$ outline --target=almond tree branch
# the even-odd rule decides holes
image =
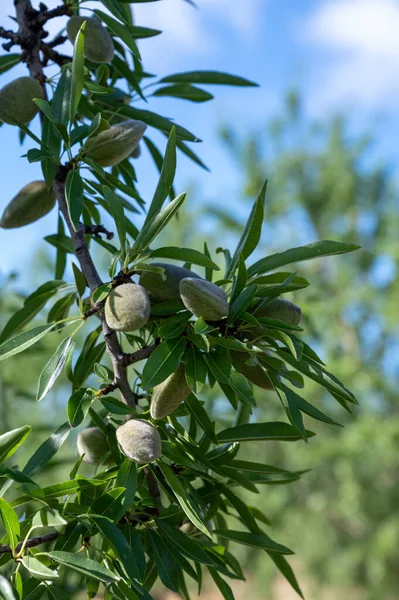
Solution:
[[[44,82],[45,78],[39,52],[43,31],[43,27],[37,24],[38,11],[34,10],[30,0],[14,0],[17,20],[19,27],[18,34],[21,40],[20,45],[25,51],[24,59],[28,67],[31,77],[36,78],[40,81],[45,92]],[[65,194],[65,183],[70,167],[59,165],[54,182],[54,189],[60,210],[69,229],[76,255],[91,292],[98,288],[103,283],[98,273],[91,256],[85,238],[85,229],[82,224],[75,232],[70,219]],[[107,325],[103,312],[99,310],[98,313],[101,320],[103,333],[107,350],[111,360],[114,372],[114,382],[119,388],[123,401],[130,406],[136,407],[136,397],[130,387],[124,363],[124,354],[120,346],[116,332]]]
[[[40,536],[35,537],[28,539],[25,544],[25,548],[32,548],[42,544],[50,542],[55,540],[59,537],[60,533],[56,531],[51,533]],[[10,545],[0,545],[0,554],[11,553],[13,552]],[[16,547],[14,553],[18,554],[22,547],[24,542],[20,542]]]

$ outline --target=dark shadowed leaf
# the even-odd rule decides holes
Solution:
[[[251,423],[230,428],[223,431],[218,434],[219,443],[223,443],[233,441],[279,440],[284,441],[296,441],[302,438],[301,437],[294,426],[282,422],[268,422],[264,423]],[[315,435],[313,432],[307,431],[308,438]]]
[[[161,82],[166,83],[176,83],[174,82],[182,83],[205,84],[229,85],[236,86],[257,86],[259,85],[241,77],[217,71],[189,71],[191,72],[186,72],[170,75],[161,79]]]

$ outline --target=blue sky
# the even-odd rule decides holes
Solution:
[[[136,7],[136,24],[161,28],[165,34],[140,44],[146,70],[163,75],[183,70],[200,69],[215,69],[243,75],[260,83],[260,88],[209,88],[215,95],[214,101],[200,105],[179,100],[151,99],[149,108],[174,119],[205,140],[194,148],[212,170],[208,174],[183,158],[179,159],[176,190],[180,192],[196,182],[205,201],[218,195],[237,203],[240,178],[236,165],[219,144],[216,132],[222,122],[227,121],[240,131],[262,129],[265,122],[279,111],[285,92],[294,86],[302,92],[307,115],[323,119],[333,112],[343,109],[349,112],[354,129],[362,130],[376,117],[381,117],[377,131],[379,138],[378,152],[396,166],[398,156],[397,137],[399,114],[397,103],[399,88],[398,66],[399,58],[399,0],[197,0],[198,11],[183,0],[163,0]],[[28,273],[33,255],[40,247],[42,235],[55,232],[57,214],[53,212],[39,222],[19,230],[0,231],[0,273],[6,273],[13,269]],[[34,144],[20,148],[16,128],[7,126],[0,129],[3,147],[1,166],[2,181],[1,210],[21,187],[33,179],[41,178],[40,167],[18,157]],[[145,155],[136,163],[142,196],[149,200],[156,184],[156,174],[150,158]],[[0,24],[12,28],[14,23],[6,16],[14,13],[12,0],[2,0],[0,4]],[[25,71],[22,66],[1,76],[1,86]],[[57,33],[63,21],[57,19],[51,23],[50,33]],[[85,6],[100,7],[99,2],[89,2]],[[163,140],[162,136],[148,132],[157,140]],[[59,3],[49,0],[46,5],[53,7]],[[65,52],[72,50],[70,44],[65,44]]]

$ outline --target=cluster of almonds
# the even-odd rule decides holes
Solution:
[[[116,331],[130,332],[142,328],[150,318],[152,304],[180,299],[191,313],[208,321],[218,321],[228,315],[229,309],[226,292],[218,286],[202,278],[188,269],[164,263],[152,263],[154,267],[163,267],[165,279],[155,272],[147,271],[140,276],[140,284],[128,283],[117,286],[108,296],[105,306],[105,317],[109,326]],[[145,123],[116,116],[112,125],[102,119],[101,129],[88,138],[79,153],[78,159],[92,159],[98,166],[111,167],[129,157],[137,157],[140,153],[139,143],[146,129]],[[0,221],[0,226],[4,228],[20,227],[32,223],[45,215],[55,206],[55,193],[42,181],[34,181],[23,187],[7,206]],[[29,77],[20,77],[0,89],[0,121],[14,125],[20,122],[26,125],[34,118],[39,110],[33,99],[43,97],[43,88],[37,80]],[[156,460],[161,455],[161,438],[155,426],[143,419],[131,419],[117,429],[116,435],[122,452],[133,461],[143,464]],[[86,20],[84,51],[86,58],[93,63],[109,63],[114,57],[114,44],[111,36],[97,19],[73,16],[67,22],[67,32],[69,39],[73,43],[82,24]],[[153,389],[150,412],[152,419],[157,420],[169,415],[189,396],[191,391],[186,381],[184,367],[180,365],[177,371]],[[80,433],[77,442],[79,453],[84,455],[85,462],[96,464],[102,461],[109,452],[109,446],[105,435],[98,427],[90,427]],[[301,309],[290,302],[276,298],[264,308],[256,312],[256,316],[282,320],[297,325],[301,319]],[[233,352],[234,367],[256,385],[264,389],[274,389],[270,379],[261,367],[247,364],[250,354]],[[262,332],[252,331],[254,338]]]
[[[115,118],[113,126],[103,120],[101,130],[89,137],[79,153],[79,159],[90,159],[102,167],[112,167],[128,157],[138,157],[140,153],[139,143],[147,127],[142,121]],[[53,190],[48,188],[44,181],[34,181],[23,187],[6,207],[0,221],[0,227],[7,229],[21,227],[36,221],[51,211],[55,204],[55,196]],[[39,109],[33,99],[44,99],[43,89],[38,80],[24,75],[12,81],[0,89],[0,121],[11,125],[28,124],[37,114]],[[96,19],[73,16],[67,22],[67,32],[69,39],[73,43],[83,22],[86,21],[85,36],[85,57],[95,63],[109,63],[114,55],[114,43],[109,33]]]
[[[144,327],[150,318],[151,304],[176,300],[181,300],[186,308],[198,317],[202,317],[208,321],[217,321],[228,315],[229,307],[226,293],[217,285],[203,279],[195,273],[185,268],[163,263],[153,263],[151,266],[164,268],[164,278],[154,271],[144,271],[140,278],[140,284],[130,283],[121,284],[114,288],[108,297],[105,306],[105,316],[108,326],[118,331],[131,332]],[[132,460],[138,463],[147,463],[155,460],[161,455],[161,440],[157,429],[149,422],[142,419],[131,419],[118,428],[116,434],[122,452]],[[151,418],[155,420],[161,419],[174,412],[183,401],[187,399],[191,392],[186,380],[183,363],[178,369],[163,382],[153,388],[150,409]],[[85,461],[92,463],[100,462],[109,448],[104,434],[98,428],[90,428],[83,431],[78,438],[78,447],[80,454],[85,453]],[[256,311],[256,316],[282,320],[297,325],[301,322],[301,311],[299,307],[288,301],[277,298],[263,308]],[[248,365],[249,354],[234,351],[232,355],[235,368],[256,385],[264,389],[274,389],[266,372],[259,366]],[[250,334],[256,337],[258,332],[254,331]]]

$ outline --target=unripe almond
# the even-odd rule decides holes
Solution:
[[[227,294],[219,287],[213,283],[202,279],[194,279],[190,277],[181,280],[179,286],[181,299],[186,307],[195,315],[199,317],[203,317],[205,320],[216,321],[221,319],[227,315],[229,311],[229,306],[227,300]]]
[[[92,18],[79,16],[75,15],[70,18],[67,23],[67,34],[70,41],[74,43],[76,37],[83,22],[86,21],[86,25],[84,33],[84,55],[93,62],[98,63],[106,63],[111,62],[114,56],[114,46],[113,41],[108,31],[102,26],[100,22]]]
[[[254,315],[256,317],[266,317],[272,319],[277,319],[297,326],[301,322],[302,314],[301,308],[289,301],[281,298],[276,298],[263,308],[259,310],[255,310]]]
[[[142,121],[134,120],[130,120],[112,125],[109,129],[102,131],[94,137],[89,139],[84,149],[84,156],[93,160],[99,165],[103,167],[114,166],[129,156],[135,150],[143,136],[147,126]]]
[[[54,207],[56,198],[53,190],[48,190],[46,183],[40,180],[31,182],[22,188],[10,202],[5,209],[0,221],[0,226],[5,229],[16,228],[32,223],[36,221],[45,215]]]
[[[141,155],[141,147],[139,144],[133,151],[130,156],[135,159],[139,158]]]
[[[180,294],[179,285],[181,280],[185,278],[196,278],[201,279],[197,274],[185,268],[167,263],[157,262],[153,262],[150,266],[163,268],[165,271],[164,275],[166,279],[162,279],[161,275],[150,271],[143,271],[140,277],[140,284],[144,286],[147,290],[151,299],[154,303],[175,300],[180,300]]]
[[[150,422],[140,419],[131,419],[119,427],[116,431],[116,435],[121,451],[131,460],[139,464],[144,464],[152,462],[156,460],[160,457],[162,449],[162,444],[160,436],[157,429]]]
[[[102,461],[104,457],[109,451],[109,446],[106,437],[100,429],[96,427],[93,427],[82,430],[78,435],[77,444],[79,455],[85,454],[83,461],[90,464],[96,464]]]
[[[33,98],[43,98],[43,90],[38,80],[27,76],[23,76],[12,81],[0,89],[0,120],[10,124],[15,125],[14,119],[27,125],[36,115],[39,110],[38,106],[33,102]]]
[[[274,387],[269,377],[264,369],[259,365],[252,366],[245,363],[249,360],[250,356],[248,353],[242,352],[234,352],[232,355],[233,364],[236,370],[246,377],[250,382],[263,389],[270,390],[274,390]]]
[[[180,365],[176,372],[171,375],[162,383],[154,387],[153,394],[152,394],[150,411],[151,417],[156,420],[164,417],[170,414],[176,410],[182,401],[186,399],[190,395],[191,391],[186,381],[183,365]]]
[[[107,299],[105,305],[105,319],[110,328],[119,331],[134,331],[143,327],[147,322],[150,316],[151,308],[150,300],[146,291],[141,285],[131,283],[127,283],[118,286],[112,290]]]

